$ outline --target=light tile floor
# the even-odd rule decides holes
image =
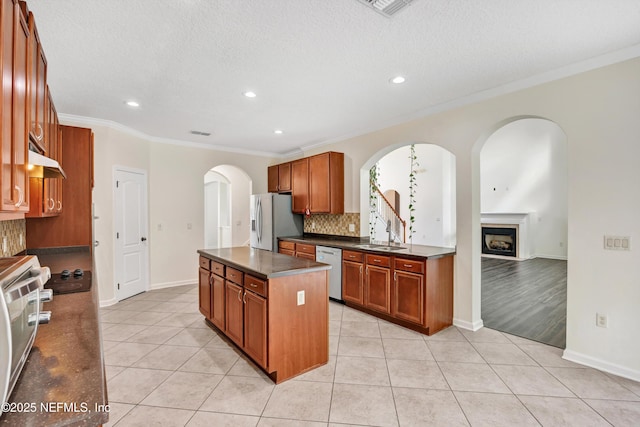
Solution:
[[[640,384],[563,360],[559,349],[485,328],[474,332],[451,327],[430,337],[397,326],[335,303],[330,303],[330,357],[327,365],[276,386],[238,351],[207,326],[198,310],[197,286],[191,285],[147,292],[100,310],[111,411],[108,426],[328,426],[351,425],[400,426],[521,426],[536,425],[559,426],[640,426]]]

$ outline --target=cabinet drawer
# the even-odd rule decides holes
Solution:
[[[343,260],[358,262],[363,262],[364,253],[360,252],[344,250],[343,249],[342,255],[343,253]]]
[[[402,258],[396,258],[394,265],[395,270],[407,271],[417,273],[425,273],[425,265],[424,261],[415,260]]]
[[[294,242],[286,241],[279,241],[278,246],[280,249],[293,250],[291,251],[295,250],[295,244]]]
[[[366,263],[369,265],[375,265],[385,267],[390,267],[390,257],[388,256],[384,256],[373,254],[367,254],[366,257]]]
[[[245,288],[265,297],[266,297],[266,282],[263,280],[254,277],[247,274],[244,281]]]
[[[226,269],[225,278],[233,282],[242,286],[243,284],[243,272],[240,271],[229,267],[226,267]]]
[[[213,261],[211,261],[211,270],[213,273],[218,275],[224,277],[224,265],[220,263]]]
[[[315,255],[315,251],[316,249],[315,245],[311,245],[307,244],[297,243],[296,246],[296,252],[301,252],[303,253]]]
[[[200,256],[199,259],[199,266],[204,269],[209,270],[210,270],[210,259],[206,258],[207,257]]]

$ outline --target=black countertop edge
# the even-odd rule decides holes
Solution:
[[[246,247],[236,247],[232,248],[212,249],[201,249],[196,252],[205,257],[225,264],[226,265],[265,280],[275,278],[309,273],[312,272],[330,270],[330,265],[300,258],[297,258],[275,252],[268,251]],[[249,256],[251,253],[253,257]]]
[[[311,235],[305,234],[302,236],[295,236],[279,237],[280,240],[305,243],[342,249],[374,253],[384,255],[398,255],[432,259],[438,257],[456,255],[456,248],[450,248],[402,243],[394,246],[401,246],[406,249],[394,250],[377,250],[374,248],[363,248],[358,245],[369,244],[369,238],[353,240],[336,239],[330,235]],[[385,246],[386,242],[378,242],[379,245]]]

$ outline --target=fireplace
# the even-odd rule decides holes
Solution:
[[[492,226],[490,227],[482,226],[482,254],[499,255],[513,257],[518,257],[517,226]]]

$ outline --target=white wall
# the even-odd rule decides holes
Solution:
[[[520,118],[539,117],[555,121],[568,137],[568,292],[566,357],[640,380],[640,312],[637,308],[640,295],[640,265],[634,252],[607,252],[603,250],[602,238],[604,233],[639,237],[640,223],[636,218],[640,205],[640,192],[630,190],[640,179],[640,169],[635,164],[640,156],[640,146],[637,142],[640,129],[640,59],[634,59],[433,115],[364,135],[309,150],[303,155],[310,155],[329,150],[344,151],[350,174],[345,171],[345,210],[358,212],[361,206],[359,193],[368,187],[361,184],[361,169],[368,170],[380,156],[398,146],[417,141],[427,141],[441,146],[456,156],[456,247],[454,299],[454,314],[456,325],[475,329],[482,325],[480,303],[480,152],[487,138],[503,125]],[[607,329],[595,327],[595,312],[608,314],[610,323]]]
[[[509,123],[492,134],[483,146],[480,157],[481,197],[481,211],[493,213],[535,213],[530,226],[530,236],[533,240],[532,256],[562,259],[567,259],[567,196],[568,170],[566,137],[558,125],[548,120],[536,119],[524,119]]]
[[[345,152],[345,211],[360,212],[361,172],[365,171],[364,189],[368,170],[385,153],[414,141],[427,141],[441,146],[456,156],[456,247],[454,295],[454,315],[456,324],[469,328],[481,327],[480,289],[480,150],[489,136],[505,124],[524,117],[542,117],[556,122],[568,137],[568,288],[566,357],[640,380],[640,309],[640,263],[635,249],[629,252],[603,251],[602,234],[627,235],[640,240],[640,221],[636,220],[640,207],[640,193],[633,188],[640,179],[638,135],[640,131],[640,59],[634,59],[441,113],[306,151],[304,156],[330,150]],[[101,130],[96,133],[96,187],[94,195],[98,215],[110,214],[112,207],[110,183],[112,164],[147,163],[150,171],[151,283],[195,283],[197,268],[197,250],[202,243],[203,212],[202,179],[205,172],[217,164],[231,164],[243,168],[252,178],[255,192],[266,192],[266,167],[278,161],[241,154],[136,141],[135,145],[148,154],[147,159],[135,157],[138,149],[124,142],[131,139],[121,132]],[[112,255],[105,255],[111,230],[103,217],[96,222],[99,239],[106,240],[97,253],[101,302],[113,299],[113,284],[103,279],[112,266]],[[609,328],[596,328],[595,312],[609,315]],[[165,233],[153,232],[153,225],[161,220],[167,225]],[[185,230],[185,223],[192,221],[194,230]],[[133,151],[134,159],[127,157],[127,151]]]
[[[451,187],[455,180],[455,157],[441,147],[432,144],[415,143],[415,152],[418,162],[416,181],[415,212],[414,235],[412,240],[413,244],[447,247],[455,247],[455,219],[453,206],[455,202],[455,188]],[[380,174],[378,179],[379,187],[383,193],[391,189],[397,191],[400,196],[400,215],[407,223],[406,237],[409,243],[410,232],[409,227],[409,175],[411,167],[410,154],[410,145],[405,145],[387,154],[378,161]],[[376,233],[376,240],[385,240],[386,235],[383,225]]]

